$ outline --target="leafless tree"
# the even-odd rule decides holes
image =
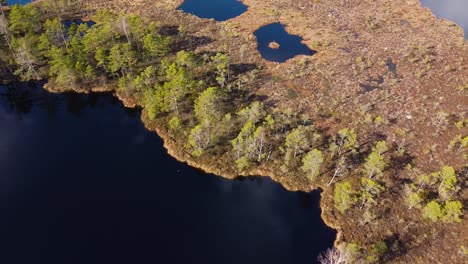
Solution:
[[[321,264],[347,264],[348,262],[348,257],[347,250],[344,250],[340,248],[333,247],[328,249],[320,254],[318,259]]]

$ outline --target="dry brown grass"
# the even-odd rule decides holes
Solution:
[[[104,8],[119,12],[136,13],[169,25],[180,25],[187,34],[209,37],[213,42],[197,47],[197,51],[223,51],[230,54],[234,63],[256,63],[262,66],[254,85],[256,94],[265,96],[279,108],[293,110],[310,116],[319,127],[331,134],[344,127],[355,128],[362,142],[373,140],[375,135],[380,135],[397,148],[403,148],[415,158],[410,162],[422,172],[437,171],[443,165],[451,165],[460,170],[466,163],[466,151],[447,150],[448,143],[458,134],[468,135],[468,127],[456,128],[455,123],[468,112],[467,92],[456,88],[468,84],[468,44],[463,38],[462,30],[449,21],[437,19],[416,0],[332,0],[310,1],[270,0],[266,1],[250,0],[242,1],[250,7],[247,12],[227,22],[218,23],[184,14],[174,10],[183,0],[156,1],[152,0],[98,0],[89,2],[82,14],[87,15]],[[466,256],[457,253],[462,245],[468,248],[468,236],[465,219],[461,224],[434,224],[422,219],[419,209],[407,210],[401,196],[401,182],[413,176],[406,170],[392,168],[383,175],[389,189],[383,196],[381,204],[372,209],[372,214],[378,217],[371,223],[361,225],[362,211],[354,210],[344,216],[332,207],[332,189],[322,185],[324,189],[322,204],[324,219],[341,232],[341,239],[366,245],[395,236],[402,244],[404,254],[395,256],[394,263],[466,263]],[[288,32],[302,36],[305,44],[319,52],[312,57],[299,56],[281,64],[263,61],[258,53],[253,32],[263,25],[278,21],[286,25]],[[234,178],[238,174],[233,168],[225,165],[230,159],[228,153],[213,159],[194,159],[183,152],[177,142],[171,140],[163,126],[150,122],[144,118],[146,125],[166,139],[166,145],[172,154],[181,160],[214,173]],[[314,187],[303,180],[283,175],[277,170],[264,166],[248,172],[270,176],[292,190],[309,190]],[[443,129],[436,115],[441,112],[449,114]],[[372,91],[364,91],[363,85],[376,86]],[[459,175],[461,184],[466,184],[467,175]],[[387,66],[389,60],[396,65],[396,72]],[[461,199],[467,200],[466,189]],[[351,179],[360,175],[349,175]]]

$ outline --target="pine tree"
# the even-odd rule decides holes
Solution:
[[[137,76],[133,80],[133,85],[137,91],[145,91],[155,86],[157,82],[156,71],[154,67],[152,66],[148,66]]]
[[[214,87],[209,87],[199,95],[195,102],[194,109],[195,115],[200,123],[204,125],[205,127],[209,127],[213,126],[216,122],[220,121],[221,117],[225,114],[222,111],[222,97],[221,93],[218,88]]]
[[[421,208],[421,204],[424,200],[424,193],[421,192],[423,191],[419,191],[416,186],[413,185],[415,184],[408,184],[404,186],[404,191],[405,199],[408,205],[408,209],[410,209],[414,207],[419,208]]]
[[[302,161],[303,162],[302,169],[306,174],[307,178],[310,180],[312,180],[319,175],[320,171],[320,168],[324,160],[324,159],[323,155],[321,151],[317,149],[313,149],[313,150],[307,153],[304,157]]]
[[[178,133],[181,129],[181,121],[179,117],[175,116],[169,120],[168,125],[169,130],[173,133]]]
[[[355,192],[352,187],[350,182],[346,181],[335,183],[334,198],[335,205],[340,212],[343,213],[354,205],[358,200],[358,199]]]
[[[307,150],[310,149],[310,143],[307,135],[308,131],[308,128],[303,126],[299,126],[286,135],[285,143],[286,149],[286,155],[285,157],[286,163],[289,163],[290,159],[293,158]]]
[[[449,199],[452,193],[452,192],[456,190],[456,188],[455,184],[457,183],[457,179],[455,171],[453,167],[448,166],[444,166],[441,171],[437,173],[440,183],[438,189],[439,196],[444,200],[445,200]]]
[[[355,152],[357,148],[358,145],[357,140],[357,135],[353,130],[346,128],[339,130],[336,139],[335,137],[334,145],[336,145],[337,152],[338,156],[341,156],[344,152],[348,151]]]
[[[120,72],[121,77],[127,74],[132,74],[133,68],[137,63],[137,59],[136,55],[131,46],[127,43],[123,44],[118,44],[114,45],[111,49],[108,57],[109,69],[111,73],[116,73]]]
[[[423,215],[424,217],[429,219],[434,222],[436,222],[444,217],[444,214],[442,206],[436,201],[430,201],[423,209]]]
[[[265,115],[265,112],[263,103],[257,101],[253,101],[249,106],[244,108],[240,111],[237,114],[241,117],[242,121],[247,122],[249,121],[255,124],[261,120]]]
[[[388,248],[387,244],[383,241],[379,241],[371,245],[368,256],[367,255],[366,260],[370,263],[375,263],[379,262],[384,255],[388,250]]]
[[[143,103],[145,109],[150,119],[155,119],[157,115],[170,111],[168,104],[165,102],[166,94],[165,96],[166,91],[160,87],[156,87],[153,89],[149,89],[144,92]]]
[[[180,102],[183,97],[188,94],[195,85],[193,81],[190,78],[189,74],[185,68],[177,65],[176,63],[172,63],[166,71],[166,79],[169,80],[165,82],[162,88],[164,91],[164,101],[166,105],[167,103],[167,108],[172,110],[179,114],[180,110],[179,108]]]
[[[459,201],[446,201],[444,205],[444,215],[441,219],[445,222],[461,222],[460,218],[463,214],[462,207],[463,209],[462,203]]]
[[[366,159],[366,161],[364,165],[364,169],[369,178],[371,178],[376,175],[380,175],[382,173],[386,166],[386,164],[382,155],[375,151],[372,151]]]
[[[47,39],[49,41],[50,45],[53,45],[57,47],[67,47],[68,43],[67,42],[66,30],[63,24],[58,18],[53,18],[55,19],[49,19],[45,21],[44,26],[44,35]]]
[[[364,206],[368,206],[377,204],[375,198],[379,196],[381,192],[385,190],[385,187],[384,187],[374,180],[363,177],[361,179],[361,191],[360,196],[361,204],[360,208],[363,208]]]
[[[143,40],[144,56],[146,60],[152,60],[163,57],[170,51],[170,38],[168,37],[164,37],[158,34],[156,35],[152,34],[148,34],[143,37]]]
[[[211,57],[211,59],[215,65],[216,73],[216,80],[221,87],[225,87],[227,81],[229,81],[230,74],[229,67],[229,57],[225,54],[221,53],[217,53],[216,55]]]
[[[41,32],[42,28],[42,16],[39,9],[33,5],[13,5],[10,10],[9,19],[10,23],[9,30],[14,34],[18,36],[21,35],[23,36],[27,34],[36,34]]]
[[[378,141],[373,149],[373,152],[377,152],[380,156],[381,155],[388,150],[387,142],[383,140],[379,141]]]

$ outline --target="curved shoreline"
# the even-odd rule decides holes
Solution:
[[[198,162],[192,159],[189,154],[185,153],[169,135],[167,130],[160,125],[150,121],[147,116],[143,107],[140,117],[141,121],[147,130],[155,133],[162,139],[164,147],[169,155],[178,161],[200,170],[206,173],[213,174],[226,179],[232,180],[239,177],[268,177],[273,181],[280,185],[288,191],[293,192],[301,191],[308,193],[321,189],[320,200],[321,218],[327,227],[333,229],[336,233],[336,237],[334,243],[335,246],[341,242],[342,235],[342,231],[337,221],[327,216],[327,210],[330,197],[331,188],[319,185],[315,187],[310,186],[306,189],[301,189],[290,185],[282,181],[280,177],[270,170],[266,170],[258,168],[250,169],[246,172],[241,173],[223,170],[223,168],[212,166]],[[95,93],[112,92],[114,96],[118,98],[123,105],[128,108],[134,108],[138,107],[133,98],[125,98],[119,95],[111,86],[103,87],[94,87],[88,90],[84,89],[61,89],[60,87],[44,84],[43,87],[46,91],[53,93],[73,92],[86,94]]]
[[[456,105],[464,102],[461,95],[457,97],[453,87],[467,81],[466,68],[460,67],[460,71],[444,71],[443,67],[450,63],[456,68],[456,60],[466,58],[467,45],[464,39],[460,44],[460,28],[447,20],[438,18],[416,0],[408,0],[400,5],[389,3],[390,14],[386,14],[391,21],[384,20],[382,28],[370,33],[363,29],[355,17],[349,18],[350,27],[339,31],[342,25],[303,28],[301,22],[309,22],[300,16],[294,17],[295,9],[283,7],[285,12],[277,17],[264,16],[260,11],[272,4],[243,0],[249,7],[247,12],[227,23],[217,23],[180,13],[174,18],[167,18],[164,22],[178,20],[184,26],[191,21],[196,21],[198,28],[219,30],[208,34],[205,30],[200,33],[216,38],[218,34],[233,24],[239,34],[235,39],[237,46],[224,50],[240,62],[237,47],[245,42],[248,47],[248,61],[262,65],[262,71],[281,80],[259,87],[258,94],[271,96],[282,107],[288,106],[288,98],[282,95],[290,90],[307,99],[323,101],[334,99],[346,108],[324,109],[336,113],[339,121],[331,125],[333,129],[340,128],[341,119],[348,123],[361,118],[356,112],[361,105],[371,102],[385,105],[370,113],[389,119],[396,113],[390,124],[371,130],[364,130],[363,133],[380,132],[390,139],[395,129],[416,133],[414,137],[409,139],[413,145],[407,148],[415,158],[414,165],[426,171],[434,171],[442,164],[450,162],[460,163],[458,159],[439,151],[429,158],[424,152],[424,143],[444,145],[446,139],[461,131],[454,131],[435,140],[429,128],[423,126],[425,122],[431,122],[431,113],[443,110],[454,114],[461,109]],[[361,211],[350,215],[334,215],[333,188],[320,181],[313,186],[282,177],[280,170],[263,165],[241,173],[232,169],[232,164],[224,165],[214,157],[194,158],[184,151],[183,145],[172,138],[163,122],[149,120],[143,108],[141,119],[147,129],[156,132],[163,140],[168,154],[178,160],[198,169],[230,179],[242,176],[265,176],[280,184],[289,191],[311,191],[322,187],[320,206],[322,211],[321,216],[326,225],[338,231],[335,245],[341,241],[358,241],[368,248],[372,242],[386,240],[386,233],[408,236],[424,235],[428,232],[461,233],[436,239],[426,237],[421,241],[430,243],[422,246],[407,240],[415,249],[396,257],[395,262],[412,260],[415,264],[445,259],[458,263],[457,256],[446,257],[443,253],[447,248],[435,248],[434,244],[455,240],[455,243],[465,243],[460,225],[444,226],[421,221],[415,230],[405,231],[404,227],[422,219],[420,214],[414,217],[418,211],[402,212],[405,207],[402,200],[388,194],[385,199],[395,199],[385,206],[395,214],[375,225],[359,225]],[[313,41],[321,45],[313,59],[300,56],[281,64],[261,60],[251,30],[260,24],[267,24],[272,21],[287,22],[286,32],[303,37],[305,45],[311,47]],[[414,45],[423,49],[427,46],[434,54],[434,66],[407,62],[407,54],[411,54]],[[385,76],[384,88],[362,94],[359,87],[365,78],[374,78]],[[303,60],[313,65],[309,78],[291,78],[301,68],[296,66]],[[117,90],[116,95],[126,107],[138,107],[137,98],[120,96]],[[111,85],[90,89],[76,89],[77,92],[105,92],[116,91]],[[213,42],[196,50],[217,50],[219,44],[226,40],[219,36]],[[398,73],[393,75],[386,70],[383,62],[390,57],[391,64],[398,65]],[[426,76],[414,77],[420,67],[432,66]],[[363,12],[388,9],[378,7],[383,1],[377,1]],[[50,85],[46,89],[55,92],[62,92],[61,88]],[[258,19],[249,25],[252,15],[258,15]],[[431,40],[439,36],[446,36],[440,42]],[[339,10],[330,17],[345,15]],[[330,47],[320,41],[331,39]],[[374,211],[379,217],[382,211],[374,207]],[[382,41],[392,49],[380,45]],[[420,104],[426,108],[418,112]],[[304,103],[299,98],[294,104]],[[371,61],[371,66],[361,61]],[[391,96],[396,99],[383,101]],[[310,110],[317,106],[310,103]],[[413,121],[404,119],[409,115]],[[168,0],[173,3],[182,0]],[[440,91],[443,96],[436,97]],[[285,1],[279,1],[279,7]],[[140,10],[144,14],[150,11]],[[372,120],[368,126],[374,126]],[[428,256],[422,255],[428,250]],[[138,4],[133,8],[138,11]],[[454,243],[446,243],[453,247]],[[445,107],[440,109],[437,104]],[[351,5],[350,11],[355,11]]]

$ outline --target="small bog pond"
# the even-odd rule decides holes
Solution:
[[[272,264],[317,263],[318,253],[333,245],[336,233],[324,224],[320,216],[320,193],[290,192],[267,178],[258,177],[229,180],[201,172],[175,160],[166,153],[161,140],[156,134],[146,130],[142,124],[139,111],[126,108],[110,94],[49,94],[38,85],[23,84],[9,87],[0,86],[0,238],[1,249],[0,264],[102,264],[157,263],[254,264],[265,263]]]
[[[192,14],[201,18],[211,18],[217,21],[224,21],[238,16],[247,11],[247,6],[241,2],[237,0],[185,0],[184,2],[178,9],[188,13]]]
[[[6,0],[7,5],[11,5],[18,4],[22,5],[27,4],[32,2],[32,0]]]
[[[84,21],[80,19],[76,19],[72,20],[68,20],[63,22],[63,23],[65,26],[65,28],[69,28],[70,26],[74,24],[77,25],[86,24],[88,28],[92,27],[95,23],[94,21],[90,20]]]
[[[422,5],[430,9],[437,17],[441,18],[445,18],[450,20],[456,23],[464,29],[465,39],[468,39],[468,0],[421,0]]]
[[[262,27],[255,32],[254,33],[257,39],[258,45],[258,49],[264,59],[275,62],[283,62],[298,55],[306,55],[311,56],[315,54],[316,52],[308,48],[305,44],[301,43],[302,39],[300,36],[292,35],[287,33],[284,26],[280,23],[273,23]]]

